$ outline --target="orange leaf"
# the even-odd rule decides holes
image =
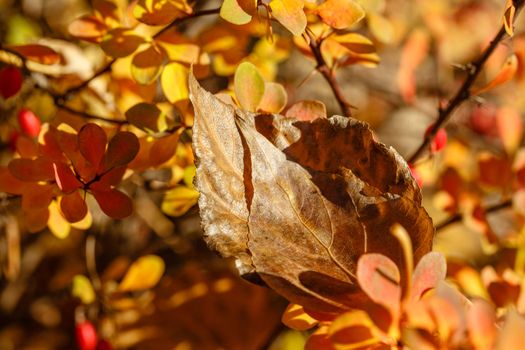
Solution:
[[[506,7],[503,20],[506,33],[510,36],[513,36],[514,32],[514,19],[516,11],[513,0],[507,0]]]
[[[168,161],[175,153],[178,144],[178,140],[181,133],[182,133],[183,129],[181,127],[178,131],[166,136],[159,139],[154,142],[149,153],[150,155],[150,166],[156,167]]]
[[[8,167],[11,174],[20,180],[33,182],[34,181],[50,181],[55,179],[53,164],[48,158],[39,157],[33,160],[25,158],[21,159],[14,159],[9,163]]]
[[[63,163],[55,162],[53,165],[55,176],[55,180],[59,188],[65,193],[70,193],[81,187],[82,187],[82,183],[78,180],[73,172],[69,166]]]
[[[161,71],[163,60],[164,59],[163,55],[154,45],[150,45],[149,47],[135,54],[132,60],[131,69],[131,73],[134,79],[140,84],[146,85],[152,83],[159,75]]]
[[[71,193],[64,195],[60,200],[60,208],[63,215],[68,222],[72,223],[77,222],[83,219],[87,214],[87,206],[79,191],[75,191]]]
[[[518,60],[517,55],[513,54],[506,61],[499,72],[492,80],[485,85],[479,88],[473,89],[471,92],[472,95],[478,95],[485,92],[490,90],[507,82],[512,79],[515,75],[517,71],[518,67]]]
[[[308,314],[306,313],[301,305],[290,303],[282,315],[282,323],[289,327],[296,330],[301,331],[307,330],[312,328],[320,322],[313,318]]]
[[[96,124],[92,123],[88,123],[81,128],[78,134],[78,144],[79,150],[82,155],[87,160],[96,168],[99,164],[104,155],[105,149],[106,149],[107,137],[105,131],[101,127]]]
[[[365,15],[364,8],[356,2],[352,0],[327,0],[316,8],[313,12],[321,17],[322,21],[328,25],[336,29],[345,29],[360,21]]]
[[[91,42],[98,43],[102,38],[108,29],[105,23],[98,18],[94,16],[87,15],[77,19],[70,24],[68,28],[69,33],[75,37],[79,39],[84,40]]]
[[[137,154],[139,150],[139,142],[137,137],[133,133],[129,132],[119,132],[110,140],[104,160],[103,164],[106,171],[115,167],[123,166],[127,164],[133,160]]]
[[[26,226],[28,231],[34,233],[43,230],[47,225],[48,219],[50,214],[48,208],[35,209],[29,210],[24,212],[24,223]]]
[[[285,88],[281,84],[272,82],[266,82],[262,99],[259,104],[258,109],[264,112],[269,113],[278,113],[283,110],[287,103],[287,94]]]
[[[503,107],[498,110],[496,115],[497,129],[499,136],[504,147],[508,154],[512,154],[517,149],[520,144],[523,134],[523,122],[520,113],[515,108],[509,107]]]
[[[494,348],[497,334],[496,324],[497,320],[494,309],[488,302],[480,299],[475,299],[472,304],[472,305],[468,311],[466,320],[468,329],[468,335],[471,343],[476,350],[489,350]]]
[[[122,219],[132,214],[133,209],[133,205],[131,199],[125,194],[115,189],[111,189],[108,191],[101,191],[93,190],[92,192],[95,198],[101,209],[104,213],[112,218],[117,219]]]
[[[61,60],[61,56],[55,51],[49,47],[37,44],[27,44],[29,45],[24,45],[8,46],[8,48],[15,51],[25,57],[26,59],[40,63],[48,65],[57,63]]]
[[[167,124],[166,126],[165,114],[158,108],[156,104],[142,102],[135,105],[128,109],[125,113],[126,118],[130,123],[147,132],[154,132],[165,131]]]
[[[22,209],[25,211],[47,208],[53,198],[54,192],[53,194],[54,185],[40,185],[31,183],[26,185],[22,197]]]
[[[104,52],[110,56],[117,58],[125,57],[133,53],[144,42],[144,38],[140,36],[133,34],[133,31],[125,28],[116,28],[108,32],[104,37],[100,45]]]
[[[22,194],[27,183],[20,180],[12,175],[10,171],[7,167],[0,167],[0,191],[3,192],[20,195]]]
[[[133,8],[133,16],[140,22],[153,26],[165,25],[178,18],[184,17],[192,13],[192,8],[184,1],[145,0],[138,0]]]
[[[304,101],[300,101],[291,106],[286,112],[286,117],[294,118],[298,120],[305,121],[312,121],[318,118],[327,118],[327,113],[325,104],[323,102],[316,100],[306,100]]]
[[[384,255],[372,253],[363,255],[359,258],[357,268],[357,278],[360,286],[373,302],[383,305],[397,313],[401,296],[400,275],[398,268],[394,262]]]
[[[300,36],[305,30],[307,22],[307,19],[303,9],[304,5],[304,0],[271,0],[269,4],[272,16],[295,36]]]
[[[32,158],[38,156],[38,144],[32,139],[28,137],[23,135],[19,135],[16,140],[16,149],[22,158]]]

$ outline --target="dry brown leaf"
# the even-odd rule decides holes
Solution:
[[[293,302],[314,310],[333,312],[360,306],[365,298],[355,279],[356,264],[360,255],[366,252],[380,253],[389,257],[404,271],[403,253],[399,243],[388,233],[393,223],[399,223],[406,228],[412,238],[416,262],[431,249],[433,230],[432,221],[422,207],[419,188],[411,176],[407,163],[393,150],[374,140],[371,130],[365,123],[339,116],[311,121],[299,121],[279,115],[259,115],[245,112],[223,103],[211,94],[202,89],[194,78],[190,77],[190,94],[195,110],[195,122],[193,130],[193,144],[197,162],[196,186],[200,193],[199,205],[208,244],[225,256],[235,256],[241,274],[255,272],[271,287]]]

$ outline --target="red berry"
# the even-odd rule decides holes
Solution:
[[[436,134],[432,140],[430,145],[431,151],[432,153],[441,151],[446,145],[447,141],[447,134],[445,130],[446,129],[440,128],[436,133]],[[433,124],[426,129],[425,136],[429,134],[431,129],[433,128]]]
[[[419,187],[423,187],[423,181],[421,176],[418,171],[414,168],[413,167],[413,166],[409,164],[409,168],[411,172],[412,176],[415,180],[419,186]]]
[[[79,350],[93,350],[97,349],[98,339],[97,333],[95,328],[93,324],[86,320],[81,322],[77,323],[76,328],[76,339]]]
[[[17,94],[22,86],[23,76],[21,72],[17,67],[13,66],[7,66],[0,69],[0,93],[5,100]]]
[[[38,137],[41,127],[41,123],[37,116],[30,110],[22,107],[18,115],[18,121],[21,129],[23,133],[30,137]]]
[[[98,342],[98,344],[96,350],[113,350],[112,344],[107,341],[108,340],[103,339]]]

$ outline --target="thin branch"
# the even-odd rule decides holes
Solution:
[[[460,105],[471,97],[470,89],[483,68],[483,66],[502,40],[507,35],[503,24],[500,29],[489,45],[476,60],[469,64],[467,76],[462,85],[453,97],[448,102],[444,108],[439,107],[439,115],[437,120],[425,135],[422,143],[409,159],[408,162],[414,164],[423,154],[428,148],[440,128],[442,128],[448,121],[451,117],[453,113]],[[514,6],[516,7],[515,18],[516,18],[525,2],[524,0],[514,0]]]
[[[351,108],[353,107],[346,99],[343,94],[342,90],[335,77],[334,73],[328,66],[325,60],[322,55],[320,47],[322,40],[317,40],[307,29],[306,33],[308,37],[309,41],[309,45],[317,64],[316,68],[323,76],[328,83],[339,105],[342,112],[346,117],[350,118],[352,114]]]
[[[436,232],[440,231],[449,226],[462,221],[463,219],[463,215],[461,214],[455,214],[444,221],[436,225],[435,228]],[[489,207],[485,208],[485,213],[487,214],[495,212],[504,209],[508,208],[512,206],[512,201],[513,200],[509,199],[502,202]]]
[[[77,110],[70,107],[66,105],[64,101],[59,99],[55,99],[55,104],[57,107],[62,109],[72,114],[73,114],[89,119],[97,120],[110,123],[119,125],[123,125],[128,123],[127,120],[121,120],[111,119],[87,113],[87,112]]]
[[[110,71],[113,65],[118,59],[114,58],[108,62],[99,70],[92,76],[78,85],[70,88],[65,91],[61,94],[55,97],[61,99],[66,99],[73,94],[85,88],[92,81],[98,77]],[[220,8],[216,8],[212,9],[199,11],[194,12],[184,17],[178,18],[174,20],[163,28],[153,35],[153,38],[156,38],[163,34],[170,29],[188,20],[195,18],[204,16],[217,14],[220,12]]]

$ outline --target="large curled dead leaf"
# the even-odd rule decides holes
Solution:
[[[395,222],[407,229],[413,243],[416,262],[431,249],[433,232],[432,221],[421,206],[421,195],[406,163],[396,151],[374,140],[371,130],[365,123],[338,116],[307,121],[299,121],[279,115],[259,115],[242,111],[224,103],[201,88],[194,77],[190,76],[190,95],[195,111],[193,145],[197,163],[196,186],[200,193],[199,205],[207,243],[225,256],[234,256],[241,274],[254,277],[256,273],[265,283],[290,300],[311,310],[334,312],[360,306],[366,297],[356,282],[356,268],[358,257],[364,253],[378,253],[389,257],[401,270],[405,271],[402,247],[388,231]],[[401,273],[401,284],[406,285],[406,275]]]

